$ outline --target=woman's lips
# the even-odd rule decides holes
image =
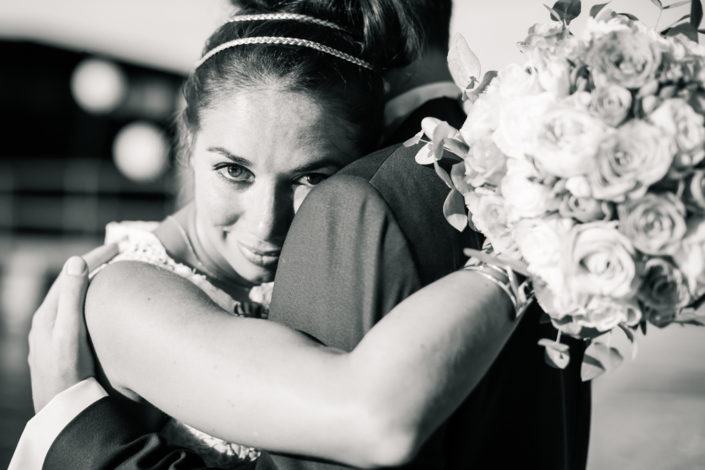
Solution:
[[[263,267],[268,267],[278,262],[282,248],[256,248],[241,242],[238,242],[238,248],[246,259],[253,264]]]

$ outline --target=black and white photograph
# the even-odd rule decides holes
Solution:
[[[0,468],[11,470],[332,470],[350,468],[428,470],[705,470],[705,28],[703,0],[4,0],[0,5],[0,108],[4,113],[0,151]]]

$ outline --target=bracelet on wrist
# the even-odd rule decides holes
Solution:
[[[516,272],[512,267],[503,265],[500,260],[492,260],[485,252],[479,259],[470,259],[464,268],[464,270],[475,272],[489,280],[499,287],[509,297],[515,312],[515,320],[523,314],[534,299],[533,291],[530,280],[528,277]],[[498,262],[496,264],[490,260]]]

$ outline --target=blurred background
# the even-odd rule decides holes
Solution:
[[[112,220],[159,220],[173,209],[178,192],[170,147],[173,117],[181,105],[180,84],[199,54],[203,41],[231,10],[226,0],[1,0],[0,5],[0,109],[4,116],[0,131],[0,466],[5,469],[26,420],[32,416],[26,342],[31,316],[66,257],[84,252],[101,242],[104,224]],[[595,380],[590,469],[705,469],[705,329],[674,328],[652,332],[640,342],[640,354],[614,373]],[[463,33],[487,70],[521,58],[515,46],[530,25],[549,18],[540,0],[455,0],[453,31]],[[612,7],[635,14],[653,26],[659,11],[648,0],[614,0]],[[659,21],[662,26],[686,12],[675,8]],[[585,11],[596,2],[587,1],[583,6]]]

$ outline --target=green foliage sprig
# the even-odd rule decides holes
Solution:
[[[698,43],[698,34],[705,34],[705,29],[700,28],[703,18],[703,8],[701,0],[679,0],[672,3],[666,4],[661,0],[649,0],[653,5],[659,9],[659,20],[663,11],[685,6],[689,4],[690,8],[688,13],[683,15],[667,27],[661,30],[660,33],[667,36],[675,36],[681,34]],[[545,5],[549,11],[552,20],[564,22],[567,25],[580,15],[582,10],[581,0],[557,0],[552,7]],[[590,17],[596,17],[611,1],[594,5],[589,12]],[[633,15],[626,13],[620,13],[632,19],[637,19]]]

